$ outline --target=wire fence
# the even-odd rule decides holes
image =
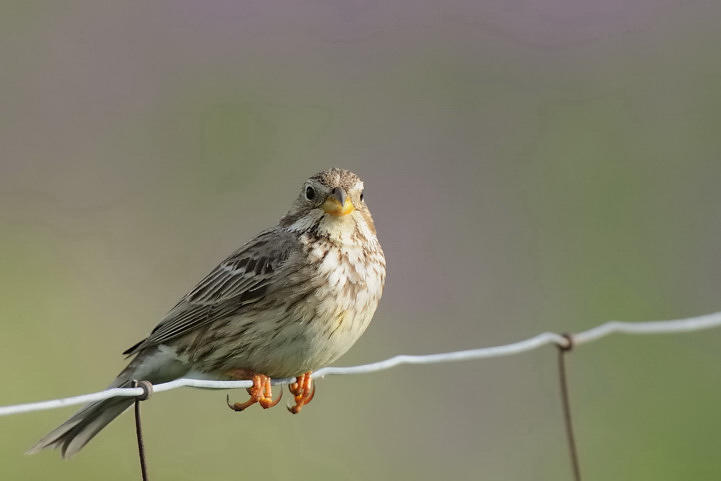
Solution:
[[[567,335],[545,332],[524,340],[505,345],[451,352],[422,355],[398,355],[378,362],[348,367],[327,367],[314,372],[312,378],[320,378],[331,375],[343,375],[371,373],[406,364],[432,364],[473,360],[514,355],[537,349],[546,345],[555,345],[566,348],[572,343],[575,347],[595,341],[612,334],[617,333],[643,335],[680,333],[721,327],[721,312],[701,316],[675,320],[643,322],[632,323],[628,322],[611,321],[579,333]],[[0,406],[0,416],[4,416],[27,412],[59,408],[101,400],[113,397],[136,397],[144,394],[143,388],[115,388],[93,393],[45,401],[5,406]],[[183,387],[189,387],[213,389],[228,389],[247,388],[252,386],[252,381],[222,381],[182,378],[170,382],[154,385],[153,392],[161,392]],[[287,384],[295,381],[294,377],[289,379],[273,379],[272,384]]]
[[[365,374],[389,369],[401,365],[415,365],[465,361],[515,355],[540,348],[547,345],[555,345],[558,349],[558,364],[562,406],[569,447],[569,454],[574,480],[580,481],[580,467],[573,433],[565,361],[566,355],[573,349],[581,345],[593,342],[615,333],[638,335],[675,334],[721,327],[721,311],[711,314],[674,320],[639,322],[629,322],[611,321],[575,334],[561,334],[545,332],[524,340],[504,345],[459,351],[422,355],[398,355],[378,362],[348,367],[327,367],[314,372],[312,378],[320,378],[331,375]],[[138,381],[133,388],[115,388],[93,393],[44,401],[4,406],[0,406],[0,417],[27,412],[54,409],[116,397],[136,397],[135,410],[139,453],[143,480],[147,479],[145,460],[140,424],[140,411],[138,402],[147,399],[151,392],[160,392],[185,387],[213,389],[234,389],[252,387],[252,381],[223,381],[183,378],[153,386],[146,381]],[[295,378],[271,380],[273,384],[287,384],[295,382]]]

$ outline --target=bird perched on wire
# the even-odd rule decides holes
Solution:
[[[146,338],[123,353],[134,358],[109,387],[132,387],[135,379],[160,384],[180,377],[215,379],[253,379],[247,402],[227,404],[238,412],[257,402],[264,408],[273,407],[280,399],[273,401],[270,378],[297,377],[289,387],[296,403],[288,409],[295,414],[314,396],[311,372],[332,362],[347,351],[368,327],[382,293],[385,277],[385,260],[363,192],[364,186],[360,178],[350,171],[334,168],[320,172],[305,181],[293,206],[277,225],[261,233],[225,259],[180,300]],[[51,447],[60,448],[63,458],[73,455],[104,427],[133,403],[135,399],[124,397],[107,399],[89,404],[39,441],[28,453]]]

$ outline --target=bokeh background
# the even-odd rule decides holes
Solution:
[[[682,317],[721,310],[721,55],[720,3],[712,1],[485,1],[187,2],[1,2],[0,27],[0,405],[101,390],[125,363],[119,353],[144,336],[174,302],[221,258],[284,214],[305,178],[321,168],[338,165],[362,174],[390,267],[386,293],[371,328],[338,365],[369,362],[400,353],[427,353],[508,343],[544,331],[579,331],[610,319],[636,321]],[[554,350],[550,347],[516,357],[427,367],[404,367],[372,375],[330,378],[319,383],[318,398],[297,417],[279,409],[230,413],[223,392],[180,390],[158,395],[143,405],[150,471],[153,479],[414,479],[553,480],[570,478],[558,393]],[[678,336],[609,338],[573,352],[568,368],[582,469],[587,480],[710,480],[721,474],[721,330]],[[23,450],[74,412],[72,408],[0,418],[0,479],[134,479],[139,477],[131,415],[122,416],[72,460],[63,463],[54,452],[24,457]]]

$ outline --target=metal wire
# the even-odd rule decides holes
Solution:
[[[573,338],[569,333],[564,335],[568,342],[568,346],[558,346],[557,365],[558,363],[559,382],[561,398],[561,404],[566,431],[570,462],[574,481],[581,481],[581,475],[580,466],[573,427],[573,423],[570,405],[570,399],[568,385],[568,379],[566,369],[566,356],[573,348],[575,344]]]
[[[556,333],[545,332],[528,339],[506,345],[459,351],[425,355],[398,355],[388,359],[368,364],[349,367],[327,367],[314,372],[312,378],[319,378],[329,375],[343,375],[368,373],[388,369],[405,364],[433,364],[447,362],[455,362],[513,355],[536,349],[546,345],[569,346],[569,339]],[[571,335],[574,347],[595,341],[614,333],[636,334],[640,335],[681,333],[708,329],[721,326],[721,311],[711,314],[675,320],[632,323],[615,321],[611,321],[582,332]],[[136,397],[144,394],[144,389],[137,388],[115,388],[93,393],[45,401],[5,406],[0,406],[0,416],[4,416],[27,412],[58,408],[116,397]],[[170,382],[154,385],[153,392],[161,392],[183,387],[190,387],[216,389],[226,389],[247,388],[252,386],[252,381],[221,381],[182,378]],[[292,379],[274,379],[272,384],[286,384],[296,381]]]
[[[152,386],[149,382],[133,380],[133,386],[137,388],[140,384],[144,392],[141,396],[136,396],[134,403],[134,411],[136,434],[140,467],[142,481],[148,481],[147,466],[142,430],[141,411],[141,402],[148,399],[153,391]]]

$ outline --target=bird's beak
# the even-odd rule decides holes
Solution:
[[[325,212],[335,216],[344,216],[353,212],[355,208],[352,202],[343,188],[335,187],[324,203],[323,208]]]

